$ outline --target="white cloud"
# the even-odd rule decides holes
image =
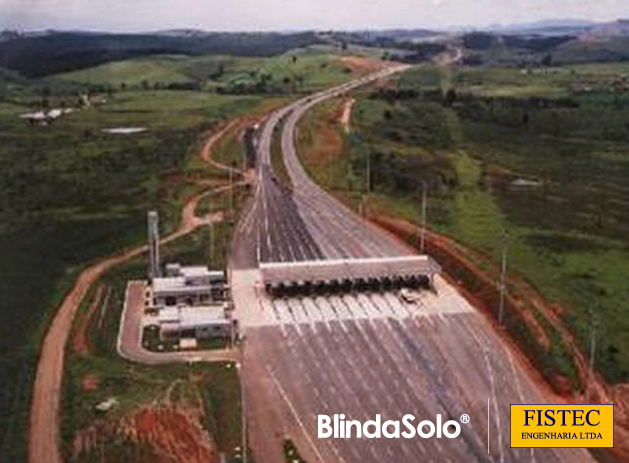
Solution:
[[[629,3],[625,0],[553,0],[328,0],[28,0],[0,0],[0,27],[22,27],[34,29],[48,28],[107,30],[146,30],[191,27],[213,30],[240,30],[325,28],[348,29],[371,27],[434,27],[450,25],[472,25],[505,24],[546,19],[575,18],[579,19],[608,20],[629,15]]]

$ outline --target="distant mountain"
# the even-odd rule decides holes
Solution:
[[[625,19],[620,19],[610,23],[600,24],[590,30],[589,34],[593,36],[604,37],[623,36],[629,36],[629,20]]]
[[[175,30],[171,30],[157,31],[153,34],[159,36],[176,37],[206,37],[212,34],[209,32],[197,29],[176,29]]]
[[[374,34],[383,37],[389,37],[394,38],[400,40],[425,38],[433,37],[443,34],[432,30],[424,29],[392,29],[379,31],[371,34]]]
[[[548,20],[536,22],[504,26],[495,26],[488,29],[487,32],[512,35],[531,35],[542,36],[565,35],[580,35],[588,32],[597,27],[597,23],[591,21],[575,20]]]

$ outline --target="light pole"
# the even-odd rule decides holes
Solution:
[[[506,229],[503,233],[502,254],[500,284],[500,301],[498,318],[500,327],[504,326],[503,325],[504,314],[505,296],[506,288],[505,284],[505,280],[507,268],[507,234]]]
[[[210,265],[213,269],[214,265],[214,222],[210,217],[209,224],[210,246]],[[210,210],[211,212],[211,208],[210,206]]]
[[[422,225],[420,239],[420,253],[423,254],[425,253],[425,245],[426,223],[426,216],[427,188],[425,180],[422,180]]]
[[[236,362],[236,368],[238,372],[239,380],[240,384],[241,402],[241,426],[242,444],[241,444],[243,455],[243,463],[247,463],[248,456],[247,439],[247,427],[245,409],[245,399],[244,380],[243,376],[244,364],[244,355],[242,355],[240,362]],[[244,346],[241,342],[241,352],[244,351]]]
[[[371,163],[369,151],[367,149],[366,154],[366,194],[368,195],[371,189]]]
[[[332,187],[332,158],[331,153],[332,152],[328,151],[327,162],[327,174],[328,180],[327,178],[328,187],[331,191]]]
[[[230,167],[229,170],[229,208],[229,219],[231,222],[233,215],[233,167]]]
[[[588,367],[590,381],[594,381],[594,371],[596,350],[597,330],[599,322],[598,317],[596,312],[591,313],[591,333],[590,348],[589,369]],[[586,384],[586,402],[589,402],[589,388]],[[598,303],[597,306],[598,309]]]

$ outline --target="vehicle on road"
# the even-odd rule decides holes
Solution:
[[[402,302],[411,303],[415,303],[419,301],[419,294],[415,291],[412,290],[408,288],[402,288],[399,293],[399,296],[402,301]]]

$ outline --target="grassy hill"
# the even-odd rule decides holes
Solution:
[[[624,61],[629,59],[629,37],[623,36],[613,36],[611,37],[600,37],[585,39],[579,39],[573,40],[558,47],[553,52],[553,62],[559,64],[587,62],[607,62]]]
[[[192,33],[117,34],[74,32],[52,32],[38,35],[16,36],[0,41],[0,66],[17,71],[28,77],[40,77],[62,72],[87,68],[108,62],[149,55],[180,54],[194,56],[213,54],[228,54],[238,56],[270,56],[282,53],[292,49],[319,43],[320,40],[315,33],[307,32],[289,34],[273,33]]]
[[[189,80],[189,76],[182,72],[182,64],[188,61],[188,56],[173,56],[145,57],[108,63],[82,70],[66,73],[56,76],[59,79],[88,84],[99,84],[106,83],[118,86],[123,83],[140,83],[144,80],[154,82],[169,82]]]
[[[197,57],[191,57],[180,55],[165,55],[137,58],[103,64],[92,68],[55,75],[51,79],[70,83],[112,87],[116,89],[123,87],[127,89],[138,88],[150,89],[163,88],[178,84],[193,83],[205,89],[220,89],[226,93],[289,93],[299,91],[307,91],[346,80],[348,74],[338,55],[306,49],[297,49],[280,55],[268,58],[234,57],[223,55],[212,55]]]

